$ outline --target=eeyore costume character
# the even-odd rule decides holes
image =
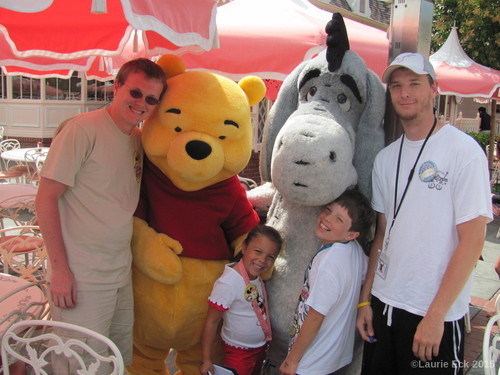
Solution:
[[[357,186],[366,196],[371,197],[371,172],[375,156],[384,145],[383,119],[385,108],[385,90],[378,77],[365,64],[358,54],[350,50],[344,23],[341,14],[334,14],[327,26],[327,50],[311,60],[301,63],[284,81],[265,128],[260,163],[262,181],[272,182],[248,192],[249,200],[256,202],[268,193],[269,185],[274,189],[266,222],[277,229],[284,236],[285,246],[276,262],[273,276],[267,283],[273,332],[273,340],[270,347],[268,373],[278,373],[278,369],[287,354],[290,327],[307,265],[321,244],[315,235],[315,226],[321,207],[331,202],[347,189]],[[361,358],[361,340],[358,338],[352,363],[340,371],[351,374],[359,373]]]

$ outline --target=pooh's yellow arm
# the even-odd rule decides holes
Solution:
[[[164,234],[158,233],[143,220],[134,216],[132,241],[131,243],[134,265],[143,273],[160,283],[172,285],[177,283],[182,278],[183,272],[181,261],[178,256],[182,251],[182,247],[179,242]]]
[[[242,244],[246,238],[248,234],[249,233],[244,233],[246,234],[241,235],[231,242],[231,248],[234,249],[234,256],[241,252]]]

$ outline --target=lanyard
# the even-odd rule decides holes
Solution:
[[[259,308],[257,298],[253,298],[251,301],[252,307],[257,317],[265,336],[265,339],[268,343],[272,338],[270,320],[269,313],[267,296],[265,286],[261,278],[259,277],[260,282],[263,296],[264,300],[264,309]],[[240,260],[237,265],[241,275],[244,279],[244,283],[247,285],[245,291],[251,287],[257,288],[254,285],[250,283],[248,275],[244,266],[241,260]]]
[[[397,203],[397,198],[398,186],[399,174],[401,159],[404,137],[404,133],[401,139],[401,141],[398,158],[396,178],[395,182],[394,205],[394,213],[390,228],[388,233],[390,233],[397,217],[413,176],[419,159],[423,151],[426,144],[433,132],[436,126],[437,120],[435,116],[433,124],[422,145],[416,159],[414,164],[409,174],[405,189],[398,206]]]

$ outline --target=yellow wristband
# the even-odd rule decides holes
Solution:
[[[371,304],[371,302],[369,301],[365,302],[363,302],[358,304],[357,307],[358,308],[360,308],[366,306],[370,306]]]

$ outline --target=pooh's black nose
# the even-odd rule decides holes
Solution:
[[[188,155],[192,158],[196,160],[200,160],[204,159],[210,155],[212,150],[211,146],[205,142],[196,140],[194,140],[187,143],[185,148]]]

